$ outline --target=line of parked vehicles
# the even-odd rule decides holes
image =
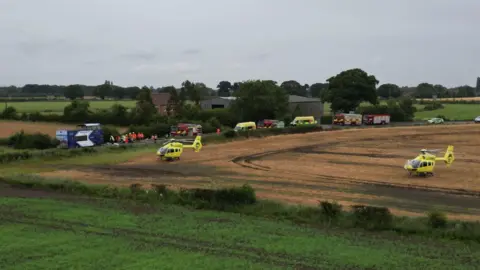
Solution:
[[[252,121],[246,122],[241,122],[236,125],[234,129],[236,131],[254,130],[258,128],[285,128],[285,123],[284,121],[269,119],[265,119],[256,123]],[[314,125],[318,123],[313,116],[299,116],[289,123],[289,126],[312,125]]]

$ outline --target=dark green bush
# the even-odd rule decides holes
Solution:
[[[223,209],[228,206],[233,206],[254,204],[256,201],[256,195],[254,189],[248,185],[243,185],[242,187],[238,187],[217,189],[205,189],[201,188],[191,189],[182,189],[179,193],[179,195],[182,200],[182,204],[193,204],[200,208],[210,208]]]
[[[379,207],[359,205],[352,206],[353,211],[354,223],[355,226],[371,230],[382,230],[391,229],[393,225],[393,216],[387,207]]]
[[[233,138],[237,137],[238,133],[237,135],[237,132],[231,129],[229,130],[228,130],[224,132],[223,131],[223,136],[226,138]]]
[[[331,220],[337,219],[342,213],[342,205],[339,204],[334,202],[322,201],[320,204],[321,214]]]
[[[0,138],[0,146],[8,146],[9,140],[8,138]]]
[[[49,135],[40,133],[26,134],[23,130],[16,133],[8,138],[8,145],[16,149],[40,149],[40,150],[57,147],[59,145],[59,141],[54,138],[51,138]]]
[[[445,121],[449,121],[451,120],[443,115],[438,115],[435,117],[440,118],[441,118]]]
[[[167,186],[163,184],[152,184],[152,186],[155,192],[160,195],[166,195],[168,191]]]
[[[5,119],[13,120],[17,120],[18,119],[17,110],[14,108],[16,107],[8,106],[0,114],[0,118]]]
[[[426,104],[423,109],[425,111],[431,111],[444,108],[443,104],[442,104],[438,102],[431,102],[433,103]]]
[[[448,220],[445,214],[438,211],[433,211],[428,213],[428,225],[432,228],[436,229],[437,228],[445,228],[447,225]]]
[[[244,186],[238,187],[220,189],[216,190],[216,194],[215,198],[216,202],[226,203],[233,205],[245,205],[252,204],[256,203],[256,194],[254,189],[250,185],[245,184]]]
[[[109,142],[110,140],[110,136],[114,136],[115,137],[119,135],[120,135],[120,133],[115,127],[109,126],[103,126],[102,128],[104,140],[104,142]]]
[[[320,123],[318,124],[327,125],[332,124],[333,120],[333,117],[330,115],[325,115],[327,116],[322,116],[320,120]]]

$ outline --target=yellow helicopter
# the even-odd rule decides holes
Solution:
[[[157,153],[157,159],[162,160],[171,161],[175,160],[179,160],[184,148],[192,148],[195,152],[199,152],[202,147],[201,136],[197,136],[191,145],[183,144],[187,141],[181,140],[171,139],[166,142],[158,149]]]
[[[416,158],[412,160],[408,160],[404,166],[404,169],[408,171],[410,176],[412,175],[419,176],[434,176],[433,170],[434,171],[436,161],[444,161],[444,162],[448,168],[452,164],[454,160],[454,156],[453,152],[455,146],[449,145],[443,157],[441,158],[437,157],[434,153],[438,152],[440,150],[432,150],[422,149],[420,154]]]

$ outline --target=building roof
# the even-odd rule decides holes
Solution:
[[[310,102],[321,102],[321,100],[317,98],[312,98],[306,97],[295,95],[289,95],[289,103],[293,103]]]
[[[289,103],[293,103],[310,102],[321,102],[321,99],[317,98],[312,98],[295,95],[289,95]],[[206,100],[220,99],[229,100],[234,100],[237,98],[235,97],[229,96],[231,97],[210,97],[207,99]]]

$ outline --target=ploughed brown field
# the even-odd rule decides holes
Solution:
[[[319,200],[334,200],[344,205],[363,204],[385,206],[398,214],[421,215],[430,210],[438,209],[448,213],[450,217],[465,219],[477,219],[480,215],[480,151],[480,125],[464,125],[367,129],[356,129],[295,135],[279,136],[213,145],[205,145],[200,152],[186,151],[178,162],[164,162],[156,161],[155,152],[118,165],[86,166],[74,166],[54,172],[45,173],[42,175],[68,177],[91,183],[126,185],[133,183],[152,184],[165,184],[175,187],[217,187],[243,184],[247,182],[255,188],[259,197],[277,200],[295,204],[317,204]],[[409,177],[403,166],[406,160],[414,158],[422,148],[446,150],[448,144],[454,145],[456,161],[447,169],[444,163],[437,162],[435,176],[426,178],[416,177]]]
[[[57,130],[62,129],[70,129],[75,128],[75,126],[66,124],[54,123],[29,122],[0,120],[0,138],[4,138],[13,135],[13,134],[22,130],[26,133],[30,133],[30,134],[38,132],[44,133],[54,137]]]
[[[0,138],[5,138],[10,136],[22,130],[26,133],[32,134],[38,132],[50,135],[50,136],[55,137],[57,130],[64,129],[76,129],[75,125],[64,124],[60,123],[31,122],[13,121],[0,120]],[[126,128],[119,128],[119,131],[122,132],[126,131]]]

